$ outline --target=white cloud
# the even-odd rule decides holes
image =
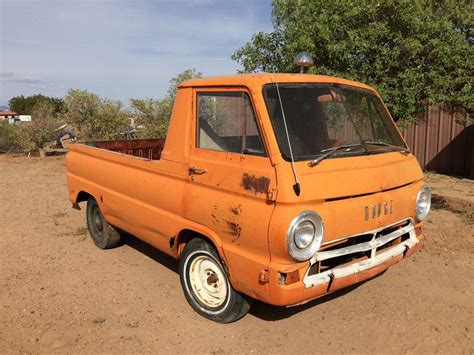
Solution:
[[[13,73],[24,81],[6,80],[0,76],[0,104],[15,95],[36,93],[33,80],[42,80],[35,85],[42,85],[42,94],[63,96],[69,87],[83,88],[114,99],[126,99],[130,97],[160,97],[166,92],[170,78],[184,69],[195,68],[207,75],[233,74],[239,66],[229,58],[232,52],[243,45],[256,31],[271,30],[270,6],[269,0],[261,1],[246,0],[238,1],[197,0],[191,1],[154,1],[150,0],[134,1],[88,1],[80,0],[62,1],[56,0],[28,1],[3,0],[1,7],[0,72]],[[50,86],[43,83],[57,83]]]

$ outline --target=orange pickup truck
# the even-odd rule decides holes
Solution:
[[[87,201],[87,223],[92,240],[100,248],[107,249],[118,245],[123,230],[179,260],[179,270],[182,287],[189,304],[204,317],[222,323],[238,320],[248,312],[252,299],[283,306],[297,305],[372,277],[417,251],[423,244],[422,222],[430,210],[431,193],[416,159],[409,151],[380,96],[373,88],[360,83],[331,77],[302,74],[250,74],[191,80],[179,86],[166,140],[138,140],[77,143],[70,146],[66,159],[69,196],[75,208]]]

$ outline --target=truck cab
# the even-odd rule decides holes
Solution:
[[[88,200],[88,223],[92,238],[99,247],[115,246],[119,237],[114,231],[126,231],[180,260],[181,283],[188,302],[199,314],[216,321],[226,323],[240,318],[247,312],[253,299],[280,306],[297,305],[370,278],[417,251],[423,243],[422,223],[429,211],[431,194],[416,158],[411,154],[380,96],[372,87],[339,78],[302,74],[248,74],[191,80],[179,86],[166,140],[99,142],[70,145],[67,161],[69,195],[74,206]]]

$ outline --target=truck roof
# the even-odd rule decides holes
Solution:
[[[275,74],[267,73],[260,73],[256,74],[241,74],[211,77],[190,80],[182,83],[178,86],[181,88],[190,87],[227,86],[245,86],[253,90],[259,90],[263,85],[275,82],[283,83],[300,83],[304,82],[325,83],[335,83],[352,86],[369,90],[376,93],[375,89],[367,85],[358,82],[330,76],[315,75],[309,74],[301,74],[279,73]]]

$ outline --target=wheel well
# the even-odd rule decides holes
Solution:
[[[212,240],[206,236],[193,230],[188,229],[184,229],[179,232],[175,241],[174,239],[170,241],[170,245],[176,243],[176,249],[178,253],[179,258],[184,248],[188,242],[195,238],[199,238],[204,240],[208,242],[216,251],[220,256],[221,254],[216,246]],[[222,260],[222,255],[221,258]]]
[[[87,201],[90,198],[94,198],[92,195],[84,191],[80,191],[77,196],[76,199],[76,200],[73,205],[74,208],[79,209],[80,209],[79,204],[81,202]]]
[[[193,239],[198,238],[202,239],[208,242],[214,249],[220,257],[222,263],[228,275],[229,275],[229,271],[227,263],[225,258],[221,250],[217,246],[212,239],[200,233],[193,230],[188,229],[184,229],[179,232],[176,238],[172,238],[170,241],[170,246],[173,247],[173,244],[176,243],[176,247],[178,259],[179,259],[187,243]]]
[[[77,203],[87,201],[91,196],[92,198],[94,197],[90,194],[84,191],[81,191],[77,196],[76,201]]]

